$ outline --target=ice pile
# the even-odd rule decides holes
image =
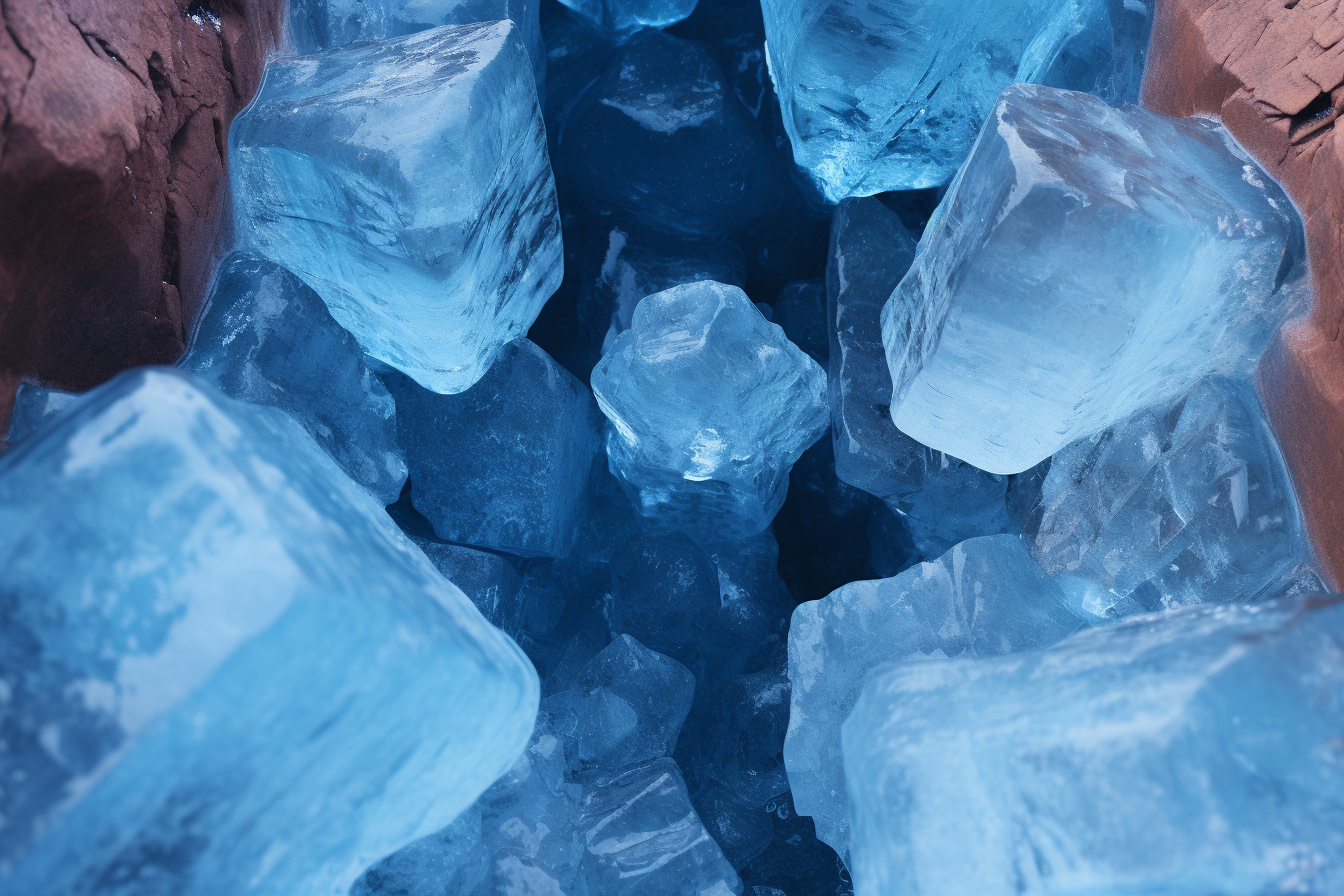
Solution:
[[[1025,471],[1076,439],[1093,434],[1141,409],[1175,399],[1208,372],[1248,375],[1273,332],[1292,309],[1297,294],[1286,281],[1300,269],[1300,220],[1283,191],[1240,150],[1220,126],[1204,120],[1175,120],[1134,108],[1118,111],[1087,95],[1028,85],[1007,88],[994,106],[974,150],[931,220],[914,263],[883,310],[882,333],[893,384],[890,415],[902,433],[990,472],[1008,474]]]
[[[201,892],[304,893],[344,889],[371,860],[453,819],[507,768],[527,739],[537,701],[537,677],[515,646],[489,626],[296,422],[275,411],[238,404],[184,373],[150,368],[125,374],[81,400],[0,460],[0,541],[4,744],[0,889],[12,893]]]
[[[782,330],[765,319],[740,289],[709,281],[675,287],[644,299],[636,308],[630,330],[619,335],[592,374],[593,390],[607,422],[607,450],[612,470],[636,500],[643,514],[692,534],[728,533],[740,539],[764,530],[783,503],[790,465],[826,431],[825,375],[818,365],[785,338]]]
[[[485,373],[502,345],[523,334],[561,279],[560,227],[542,117],[526,51],[512,24],[496,22],[458,27],[448,26],[400,38],[271,62],[257,99],[236,121],[230,134],[230,162],[237,237],[249,248],[282,262],[320,294],[337,321],[354,335],[367,352],[437,392],[463,392]]]

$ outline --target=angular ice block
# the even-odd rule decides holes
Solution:
[[[1094,617],[1117,617],[1189,604],[1250,601],[1275,584],[1311,555],[1288,473],[1251,385],[1220,377],[1208,377],[1172,406],[1147,409],[1098,434],[1071,444],[1054,456],[1029,527],[1033,557],[1064,587],[1075,607]]]
[[[600,416],[588,390],[537,346],[522,338],[504,347],[489,372],[466,393],[439,396],[394,371],[386,379],[398,406],[399,440],[406,453],[412,482],[412,503],[431,523],[439,538],[525,556],[563,556],[569,553],[585,503],[589,478],[601,457]]]
[[[457,586],[472,602],[487,620],[513,638],[517,638],[522,626],[523,608],[521,598],[521,580],[512,563],[501,555],[462,546],[413,538],[416,544],[448,581]]]
[[[233,253],[222,263],[205,313],[198,326],[189,352],[179,364],[234,399],[281,408],[300,422],[347,473],[385,504],[396,502],[406,478],[406,465],[396,441],[395,404],[381,380],[370,370],[357,341],[334,320],[318,295],[284,267],[252,253]]]
[[[22,383],[18,388],[10,419],[6,440],[11,447],[35,433],[50,419],[79,399],[79,394]]]
[[[870,674],[882,664],[926,657],[991,656],[1038,648],[1057,642],[1084,623],[1067,608],[1060,588],[1034,563],[1018,537],[998,535],[968,540],[933,562],[922,563],[892,578],[847,584],[822,600],[802,603],[794,613],[790,631],[788,674],[793,689],[784,757],[797,811],[814,817],[818,837],[845,857],[849,850],[849,805],[845,789],[839,730]]]
[[[685,536],[659,537],[636,535],[616,549],[610,563],[611,584],[607,597],[606,615],[613,634],[628,633],[655,650],[680,656],[680,651],[709,634],[716,626],[720,605],[719,576],[711,557]]]
[[[1334,597],[1318,602],[1280,602],[1256,606],[1194,607],[1085,631],[1044,652],[991,659],[917,663],[894,668],[872,679],[843,729],[844,757],[854,821],[850,863],[857,895],[1008,896],[1012,894],[1197,894],[1338,893],[1344,885],[1344,773],[1341,769],[1344,609]]]
[[[448,823],[509,767],[528,739],[538,699],[536,674],[518,648],[491,626],[398,530],[371,496],[354,484],[296,422],[277,410],[235,402],[181,371],[142,367],[90,393],[51,425],[0,459],[0,643],[4,748],[0,755],[0,892],[15,893],[317,894],[343,892],[367,864]]]
[[[440,393],[462,392],[483,375],[501,346],[524,333],[563,278],[560,226],[542,119],[527,53],[511,23],[499,22],[466,26],[447,26],[398,39],[365,43],[312,56],[272,60],[256,99],[232,126],[229,155],[237,235],[241,244],[283,262],[323,297],[336,320],[357,338],[365,351]]]
[[[828,427],[825,373],[760,313],[740,289],[708,281],[675,287],[644,299],[635,310],[631,329],[618,336],[593,372],[591,381],[599,406],[608,419],[607,452],[612,470],[646,516],[662,519],[696,537],[722,533],[741,539],[765,530],[783,502],[791,465]]]
[[[539,23],[539,3],[535,0],[290,0],[290,38],[299,53],[306,55],[359,42],[399,37],[441,26],[512,20],[519,30],[520,39],[527,48],[537,84],[542,85],[545,73],[545,55]]]
[[[644,28],[663,28],[683,20],[695,9],[696,0],[562,0],[564,4],[604,32],[616,36],[624,36]]]
[[[676,763],[664,758],[597,781],[585,794],[580,827],[587,851],[582,866],[590,893],[606,896],[729,896],[742,893],[742,883],[693,810]]]
[[[1003,91],[966,163],[925,231],[916,260],[882,312],[883,339],[893,383],[891,414],[897,428],[917,440],[995,474],[1022,472],[1078,438],[1092,435],[1142,408],[1173,401],[1210,372],[1249,374],[1271,335],[1294,306],[1301,253],[1301,222],[1286,195],[1213,121],[1170,119],[1135,107],[1115,111],[1093,96],[1018,84]]]
[[[1131,69],[1146,45],[1147,30],[1135,30],[1126,9],[1139,4],[1086,0],[890,0],[859,4],[834,0],[763,0],[770,69],[795,157],[830,202],[888,191],[938,186],[947,181],[961,164],[1001,90],[1014,82],[1036,82],[1074,89],[1116,93],[1114,69]],[[1136,100],[1121,87],[1118,99]],[[1137,80],[1124,71],[1126,85]]]

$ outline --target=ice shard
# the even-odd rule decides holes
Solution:
[[[701,538],[720,533],[744,539],[765,529],[783,502],[791,465],[826,430],[825,373],[755,308],[742,290],[709,281],[675,287],[644,299],[635,310],[631,329],[617,336],[593,373],[592,384],[599,406],[608,419],[607,452],[611,468],[644,513]]]
[[[142,367],[105,384],[0,460],[0,679],[3,683],[0,813],[0,890],[9,893],[313,894],[343,892],[368,863],[448,823],[508,768],[528,740],[539,696],[535,672],[517,647],[497,632],[394,526],[373,498],[345,475],[302,427],[280,411],[235,402],[179,370]]]
[[[197,328],[190,351],[180,365],[235,399],[281,408],[299,421],[350,475],[386,505],[396,502],[406,478],[406,465],[396,441],[395,405],[382,382],[370,369],[356,340],[336,323],[318,295],[284,267],[252,253],[234,253],[222,263],[204,315]]]
[[[847,584],[822,600],[802,603],[794,613],[788,644],[792,696],[784,758],[797,810],[814,818],[818,837],[844,856],[850,851],[849,804],[846,795],[840,731],[869,675],[880,665],[926,657],[991,656],[1039,648],[1059,641],[1084,623],[1067,608],[1063,592],[1032,560],[1020,538],[1004,535],[970,539],[935,561],[920,564],[892,578]]]
[[[1134,101],[1147,40],[1148,9],[1144,4],[1097,0],[891,0],[861,4],[830,0],[763,0],[770,72],[782,105],[783,123],[797,160],[829,200],[941,185],[951,177],[967,154],[1001,90],[1014,82],[1032,82],[1095,92],[1112,99]]]
[[[1242,896],[1275,892],[1335,893],[1344,885],[1344,777],[1339,760],[1344,668],[1340,661],[1344,608],[1333,598],[1229,607],[1192,607],[1084,631],[1043,652],[989,659],[914,663],[889,669],[870,681],[843,730],[845,770],[853,806],[851,861],[856,895],[1008,896],[1014,894],[1215,893]]]
[[[1214,121],[1170,119],[1138,108],[1113,109],[1091,96],[1032,85],[1017,85],[1004,90],[968,159],[925,231],[916,260],[882,311],[883,340],[893,383],[891,414],[897,428],[920,442],[996,474],[1021,473],[1076,439],[1094,434],[1140,409],[1175,400],[1208,373],[1249,374],[1273,332],[1296,305],[1302,226],[1288,198]]]
[[[482,376],[501,346],[524,333],[563,277],[560,226],[541,113],[526,51],[509,22],[442,28],[308,56],[272,60],[257,98],[232,125],[229,156],[237,235],[242,245],[283,262],[321,295],[335,317],[370,354],[439,393],[461,392]]]

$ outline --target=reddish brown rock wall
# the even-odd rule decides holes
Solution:
[[[1309,317],[1286,326],[1260,365],[1260,384],[1274,428],[1290,465],[1320,559],[1337,587],[1344,586],[1344,151],[1335,122],[1344,101],[1344,0],[1158,0],[1142,100],[1147,107],[1171,115],[1218,114],[1231,133],[1285,186],[1304,216],[1316,304]]]
[[[228,126],[257,88],[267,52],[282,33],[284,0],[0,0],[0,387],[20,374],[62,388],[84,390],[137,363],[173,363],[184,347],[184,330],[200,307],[225,211],[224,162]],[[1,396],[0,409],[6,419],[8,396]]]

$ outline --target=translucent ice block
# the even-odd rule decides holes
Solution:
[[[0,679],[3,683],[0,813],[0,890],[9,893],[249,893],[298,896],[343,892],[368,863],[448,823],[506,770],[526,742],[539,696],[535,673],[517,647],[497,632],[391,523],[380,505],[347,477],[296,422],[277,410],[237,403],[178,370],[147,368],[126,373],[95,391],[0,461]]]
[[[1112,109],[1093,96],[1021,84],[1004,90],[969,158],[925,231],[916,261],[883,310],[883,339],[893,383],[891,416],[902,433],[993,473],[1019,473],[1076,439],[1093,434],[1141,409],[1175,400],[1208,372],[1249,373],[1278,325],[1294,307],[1301,240],[1300,220],[1285,194],[1213,121],[1170,119],[1138,108]]]
[[[1339,661],[1344,612],[1336,597],[1320,602],[1280,602],[1256,606],[1193,607],[1085,631],[1046,651],[999,658],[904,665],[873,677],[843,729],[845,764],[854,821],[851,860],[856,896],[888,896],[893,893],[950,896],[1186,894],[1336,893],[1344,886],[1344,772],[1339,761],[1344,667]]]
[[[845,788],[839,730],[871,672],[882,664],[930,656],[992,656],[1054,644],[1084,623],[1066,608],[1063,592],[1032,560],[1019,537],[1001,535],[972,539],[957,546],[936,561],[920,564],[890,579],[857,582],[844,586],[822,600],[803,603],[795,610],[789,636],[789,677],[793,689],[784,757],[797,810],[814,818],[818,837],[844,856],[849,852],[849,808]]]
[[[488,368],[500,346],[523,334],[563,277],[560,226],[542,119],[526,51],[511,23],[499,22],[466,26],[446,26],[399,39],[371,42],[306,57],[272,60],[255,102],[234,122],[230,137],[230,165],[236,228],[241,244],[282,261],[322,295],[334,316],[372,356],[404,371],[433,391],[452,393],[468,389]]]
[[[644,299],[635,310],[631,329],[617,336],[593,373],[592,384],[599,406],[608,419],[607,450],[611,468],[647,516],[663,519],[695,536],[718,532],[744,539],[765,529],[783,502],[791,465],[828,427],[825,373],[755,308],[742,290],[709,281],[675,287]]]

